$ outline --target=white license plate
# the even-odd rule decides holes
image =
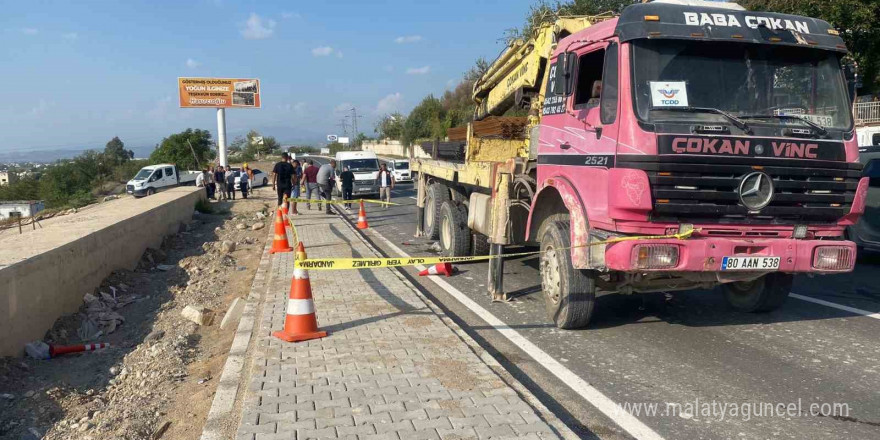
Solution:
[[[763,271],[778,270],[780,263],[780,257],[723,257],[721,268],[721,270],[748,270]]]

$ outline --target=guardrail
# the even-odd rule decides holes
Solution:
[[[860,102],[855,104],[854,109],[854,113],[856,125],[865,125],[869,124],[880,123],[880,101],[876,101],[872,102]]]

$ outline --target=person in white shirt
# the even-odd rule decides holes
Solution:
[[[394,187],[394,176],[387,168],[387,164],[383,163],[380,166],[380,170],[377,176],[377,182],[379,186],[380,195],[379,199],[391,203],[391,191]],[[384,209],[388,209],[388,205],[384,205]]]

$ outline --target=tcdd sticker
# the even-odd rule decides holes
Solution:
[[[653,107],[688,107],[688,102],[686,84],[684,81],[651,81],[650,86],[652,98],[652,103]]]

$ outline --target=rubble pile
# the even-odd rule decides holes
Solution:
[[[227,287],[232,277],[248,269],[238,261],[245,256],[259,258],[266,235],[251,228],[266,216],[264,208],[256,212],[234,216],[199,214],[179,233],[166,239],[160,249],[148,249],[134,271],[117,271],[107,278],[97,290],[84,294],[82,305],[77,313],[60,318],[43,340],[48,344],[73,344],[109,342],[112,348],[95,352],[63,355],[46,361],[24,358],[0,358],[0,438],[25,439],[159,439],[177,423],[194,424],[190,414],[169,414],[169,408],[183,399],[192,398],[186,387],[216,386],[210,375],[198,374],[191,378],[194,365],[218,354],[203,351],[205,338],[220,338],[219,319],[213,319],[215,310],[221,318],[234,297],[245,297],[248,291],[228,292]]]

